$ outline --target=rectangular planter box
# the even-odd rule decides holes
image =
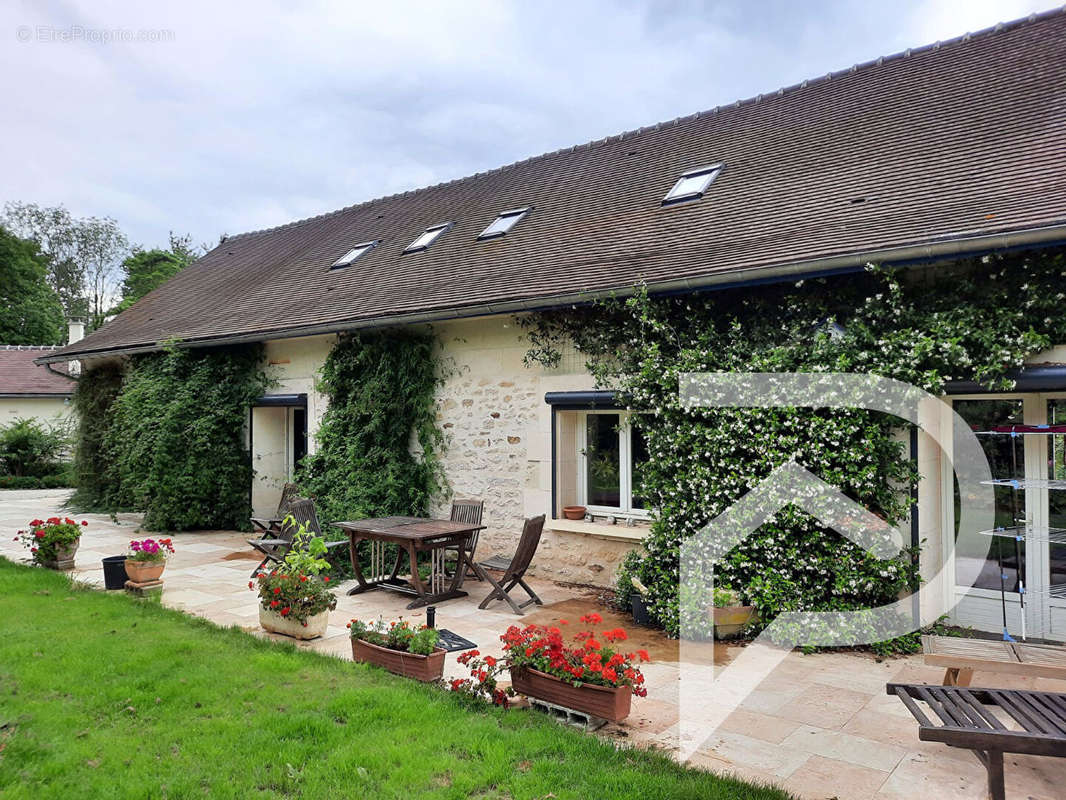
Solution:
[[[425,682],[437,681],[443,676],[444,663],[447,651],[443,649],[438,649],[428,656],[393,650],[375,645],[362,640],[352,639],[353,660],[380,666],[393,673]]]
[[[631,712],[632,689],[627,686],[614,688],[590,684],[582,684],[578,686],[536,670],[511,670],[512,688],[518,693],[615,722],[625,719]]]
[[[720,639],[740,635],[750,623],[758,619],[754,606],[732,606],[728,607],[713,607],[714,637]]]

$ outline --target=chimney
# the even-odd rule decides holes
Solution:
[[[68,345],[81,341],[84,337],[85,324],[83,320],[75,317],[68,318]],[[80,375],[81,369],[80,361],[71,360],[68,364],[68,374],[75,376]]]

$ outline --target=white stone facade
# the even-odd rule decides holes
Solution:
[[[560,581],[597,586],[611,586],[621,557],[639,543],[646,529],[552,519],[552,413],[544,398],[546,392],[594,389],[593,380],[578,360],[571,358],[557,371],[522,363],[529,344],[510,315],[442,323],[431,328],[443,346],[440,361],[443,381],[437,396],[438,421],[447,441],[442,460],[451,490],[437,500],[431,513],[446,517],[452,497],[484,499],[486,530],[481,533],[477,554],[513,553],[525,518],[546,513],[548,521],[530,573]],[[317,376],[337,338],[331,335],[266,342],[267,372],[276,382],[270,393],[308,395],[308,451],[314,452],[314,437],[329,401],[315,389]],[[256,476],[253,486],[253,507],[257,515],[270,515],[291,472],[290,436],[285,426],[292,423],[281,408],[256,408],[252,415],[252,451]]]

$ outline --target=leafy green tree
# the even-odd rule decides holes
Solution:
[[[47,281],[48,261],[39,251],[36,243],[18,237],[0,226],[0,342],[7,344],[60,344],[63,340],[64,327],[63,308],[59,298]]]
[[[87,317],[89,331],[102,325],[116,297],[120,262],[129,253],[129,242],[113,218],[74,218],[65,207],[42,207],[32,203],[9,203],[4,206],[2,223],[17,235],[35,241],[48,260],[48,281],[60,298],[66,316]]]
[[[156,249],[144,250],[136,247],[133,253],[122,262],[121,269],[124,277],[121,286],[122,300],[110,313],[118,313],[128,308],[141,298],[167,281],[199,257],[202,251],[199,247],[192,245],[190,236],[178,237],[171,232],[169,250]]]

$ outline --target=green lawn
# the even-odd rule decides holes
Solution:
[[[615,749],[610,743],[562,727],[532,712],[470,709],[448,693],[352,663],[265,642],[235,629],[226,630],[151,603],[73,586],[60,574],[18,566],[0,557],[0,796],[7,798],[250,798],[468,798],[717,798],[784,799],[788,795],[677,766],[663,755]]]

